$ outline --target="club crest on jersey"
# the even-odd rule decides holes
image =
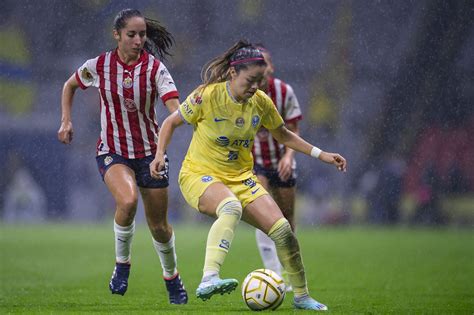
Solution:
[[[260,121],[260,117],[258,115],[254,115],[252,118],[252,127],[255,128],[257,127]]]
[[[127,77],[123,79],[122,86],[127,89],[132,87],[133,86],[133,82],[132,78],[128,77]]]
[[[124,105],[127,111],[132,112],[133,112],[137,111],[137,107],[134,101],[134,100],[126,98],[124,100]]]
[[[112,164],[113,158],[111,156],[107,156],[104,160],[105,167],[106,166],[108,166],[111,162]]]
[[[238,117],[235,122],[236,126],[239,127],[243,127],[245,122],[244,118],[242,117]]]
[[[205,175],[207,176],[203,176],[201,179],[201,181],[205,183],[208,182],[212,181],[213,177],[212,179],[212,176]]]

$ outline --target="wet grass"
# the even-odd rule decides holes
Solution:
[[[62,313],[195,314],[251,312],[244,304],[238,291],[230,295],[213,297],[210,301],[203,302],[195,298],[194,291],[200,279],[208,227],[201,225],[183,225],[175,227],[177,239],[179,268],[190,296],[190,304],[183,306],[169,306],[158,259],[154,252],[149,233],[144,225],[138,227],[133,246],[133,258],[129,289],[124,297],[109,294],[107,286],[114,264],[112,228],[104,225],[77,225],[50,224],[46,225],[0,225],[0,313]],[[384,228],[361,227],[313,229],[308,227],[298,231],[311,294],[319,301],[327,304],[332,314],[472,314],[474,310],[474,234],[472,230]],[[232,248],[220,275],[241,280],[252,270],[262,267],[255,244],[253,230],[243,224],[238,228]],[[292,309],[292,294],[288,294],[277,313],[307,313]]]

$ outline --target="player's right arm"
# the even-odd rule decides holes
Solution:
[[[72,141],[73,135],[73,128],[71,116],[71,112],[74,94],[79,85],[74,73],[65,83],[63,87],[61,102],[61,109],[62,113],[61,120],[61,125],[58,131],[58,140],[64,144],[68,144]]]

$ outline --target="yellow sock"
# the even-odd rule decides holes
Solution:
[[[218,217],[212,226],[208,234],[204,267],[203,271],[206,272],[214,271],[218,273],[224,261],[233,239],[235,226],[239,223],[242,213],[242,207],[240,202],[234,197],[230,197],[223,200],[218,206],[216,212]]]
[[[307,286],[304,268],[298,242],[293,232],[289,223],[286,218],[281,218],[272,226],[268,234],[269,237],[274,241],[279,259],[284,268],[287,273],[294,292],[295,296],[299,296],[308,294]]]

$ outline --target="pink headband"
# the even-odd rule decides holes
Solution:
[[[235,65],[249,62],[253,61],[257,61],[264,60],[264,58],[262,57],[256,57],[252,58],[248,58],[240,60],[234,61],[230,63],[230,66],[234,66]]]

